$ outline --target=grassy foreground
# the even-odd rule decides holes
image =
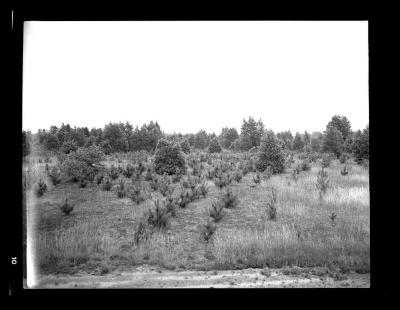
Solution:
[[[129,198],[118,198],[114,191],[101,191],[97,184],[89,183],[86,188],[81,188],[75,183],[63,183],[54,187],[46,176],[44,164],[33,157],[26,166],[31,181],[42,178],[49,187],[42,197],[36,198],[31,191],[27,191],[26,206],[28,213],[28,235],[35,250],[35,261],[41,273],[76,273],[82,271],[104,274],[116,269],[123,270],[135,265],[147,264],[169,269],[220,270],[250,268],[278,268],[290,266],[311,267],[319,266],[339,268],[344,271],[370,272],[370,219],[369,174],[367,169],[350,162],[351,170],[347,176],[340,175],[341,165],[337,159],[326,169],[331,185],[321,201],[316,187],[317,173],[320,169],[320,161],[311,164],[311,170],[300,172],[297,182],[290,180],[290,171],[272,177],[256,185],[253,181],[254,171],[247,174],[240,183],[231,184],[233,192],[238,194],[239,204],[234,208],[225,210],[226,214],[218,224],[214,235],[208,244],[201,237],[200,231],[208,217],[207,211],[220,192],[213,181],[207,181],[209,189],[207,196],[191,203],[177,211],[176,217],[171,218],[168,229],[154,234],[151,238],[138,244],[134,244],[134,232],[143,212],[154,204],[151,198],[136,206]],[[277,190],[277,221],[267,220],[266,205],[272,186]],[[76,204],[71,215],[65,216],[57,206],[65,197]],[[161,198],[160,192],[152,192],[152,198]],[[112,159],[108,158],[105,165],[110,165]],[[118,184],[118,178],[112,182]],[[50,164],[56,159],[52,157]],[[332,213],[336,215],[333,220]]]

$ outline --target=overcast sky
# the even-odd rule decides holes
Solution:
[[[252,116],[257,120],[261,118],[267,128],[276,132],[286,130],[303,132],[322,131],[334,114],[344,115],[350,120],[353,130],[362,129],[367,125],[369,116],[368,99],[368,22],[325,22],[227,21],[121,22],[34,22],[25,22],[24,32],[23,95],[23,129],[34,131],[67,122],[73,126],[101,127],[110,122],[129,122],[135,126],[157,120],[164,132],[194,133],[201,129],[218,134],[224,126],[240,128],[243,119]]]

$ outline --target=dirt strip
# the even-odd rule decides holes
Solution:
[[[144,268],[142,267],[133,272],[114,272],[103,276],[83,274],[71,276],[49,275],[41,277],[38,284],[35,288],[57,289],[58,288],[98,288],[285,288],[346,287],[350,288],[357,287],[362,287],[366,288],[370,287],[370,274],[366,274],[348,273],[339,279],[335,279],[329,276],[317,276],[309,274],[301,275],[284,275],[280,269],[271,269],[267,276],[261,273],[262,269],[251,269],[228,271],[164,271],[154,268]]]

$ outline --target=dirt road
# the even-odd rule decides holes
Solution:
[[[339,287],[370,287],[370,274],[364,274],[350,273],[340,278],[335,279],[328,275],[322,276],[318,276],[309,274],[297,275],[284,275],[280,269],[270,269],[268,273],[262,274],[261,269],[251,269],[228,271],[164,271],[156,268],[146,267],[139,267],[133,272],[114,272],[103,276],[86,274],[70,276],[48,275],[40,278],[37,288],[107,288],[274,288]]]

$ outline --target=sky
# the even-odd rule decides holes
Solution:
[[[264,122],[266,128],[278,131],[305,132],[324,131],[327,124],[335,114],[345,116],[350,120],[353,130],[365,128],[369,121],[368,76],[368,21],[157,21],[57,22],[43,21],[24,22],[23,71],[23,129],[33,131],[63,123],[83,127],[101,127],[110,122],[129,122],[135,126],[157,120],[164,132],[195,133],[201,129],[219,134],[224,126],[235,127],[239,132],[244,118],[251,116]]]

